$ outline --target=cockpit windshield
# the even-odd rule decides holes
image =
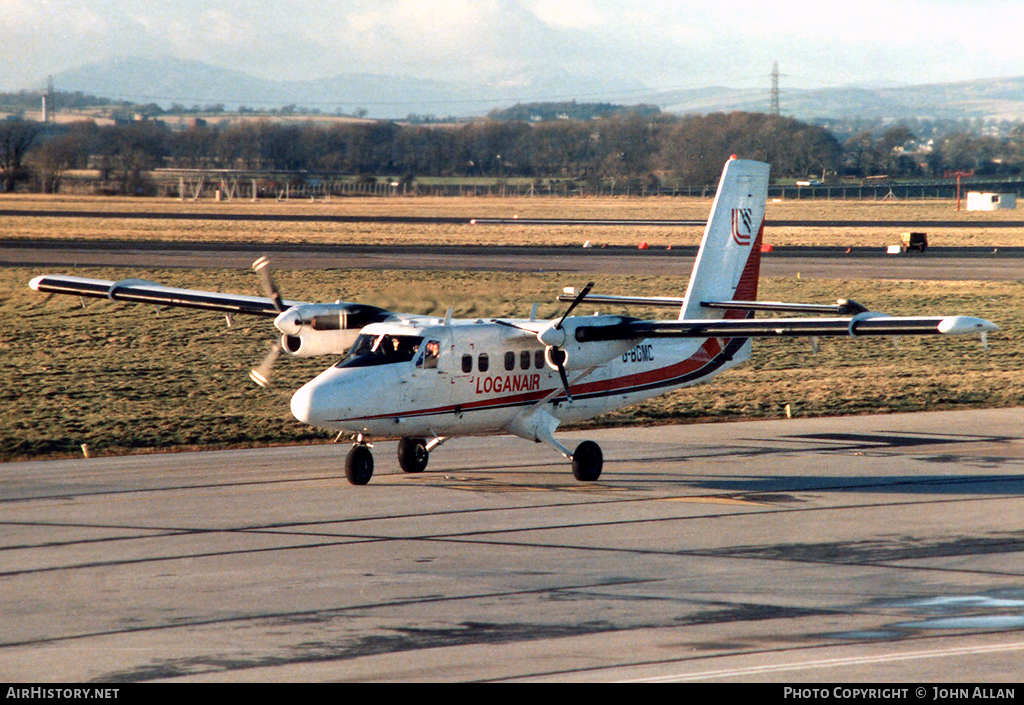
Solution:
[[[348,354],[334,366],[339,368],[356,367],[391,364],[411,361],[416,355],[424,338],[418,336],[385,334],[360,334],[356,339]]]

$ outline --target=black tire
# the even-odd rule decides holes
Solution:
[[[354,485],[364,485],[368,483],[372,476],[374,467],[374,463],[372,453],[369,448],[363,445],[355,445],[349,452],[346,458],[345,467],[346,476],[349,482]]]
[[[596,481],[600,476],[603,465],[603,454],[598,444],[591,441],[583,441],[576,449],[572,458],[572,469],[574,477],[580,481]]]
[[[407,473],[419,473],[424,471],[427,466],[429,459],[429,452],[426,447],[426,443],[424,439],[403,437],[398,444],[397,453],[399,464],[402,470]]]

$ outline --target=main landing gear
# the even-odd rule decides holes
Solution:
[[[603,464],[603,454],[599,445],[592,441],[582,441],[571,455],[561,445],[560,452],[571,460],[573,476],[579,481],[588,482],[596,481],[601,475]],[[436,438],[428,442],[424,439],[404,437],[400,440],[397,447],[398,463],[405,473],[422,473],[428,465],[430,451],[445,439]],[[374,470],[374,461],[370,446],[360,435],[346,457],[345,466],[345,473],[349,482],[354,485],[365,485],[370,481]]]
[[[427,444],[424,439],[403,437],[400,441],[397,448],[397,455],[400,467],[405,473],[419,473],[426,469],[429,459],[429,452],[427,448]]]
[[[572,455],[572,471],[575,478],[580,481],[596,481],[600,476],[603,465],[603,454],[599,445],[592,441],[582,441]]]

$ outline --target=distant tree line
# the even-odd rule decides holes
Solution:
[[[619,116],[638,115],[652,118],[661,114],[659,106],[642,104],[629,106],[609,103],[578,103],[574,100],[561,102],[535,102],[515,105],[509,108],[493,110],[487,114],[491,120],[508,121],[537,122],[557,120],[589,120]]]
[[[1024,163],[1024,129],[1020,125],[1006,137],[954,133],[935,140],[923,151],[916,134],[906,125],[891,126],[878,136],[867,131],[842,141],[823,127],[784,117],[739,112],[694,116],[628,114],[588,120],[563,119],[539,122],[483,120],[452,126],[409,125],[390,122],[280,123],[256,119],[215,126],[199,124],[178,132],[149,119],[102,127],[87,121],[66,126],[42,125],[21,120],[0,121],[0,168],[3,190],[10,191],[17,185],[41,191],[57,191],[68,169],[97,169],[113,190],[125,193],[147,193],[147,174],[158,167],[290,171],[401,178],[408,182],[418,177],[475,177],[573,180],[585,184],[606,183],[654,187],[667,183],[687,185],[713,184],[730,154],[770,162],[774,178],[905,177],[939,177],[951,169],[986,174],[1021,174]]]
[[[132,105],[129,101],[113,101],[108,98],[99,97],[79,91],[71,92],[56,91],[53,96],[55,104],[66,110],[76,110],[94,108],[126,108]],[[13,92],[0,92],[0,111],[11,112],[38,111],[41,106],[41,93],[37,91],[23,91]]]

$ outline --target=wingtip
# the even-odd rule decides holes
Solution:
[[[975,317],[965,316],[949,316],[941,320],[938,326],[939,333],[955,335],[970,334],[998,331],[1000,329],[995,324],[987,320]]]

